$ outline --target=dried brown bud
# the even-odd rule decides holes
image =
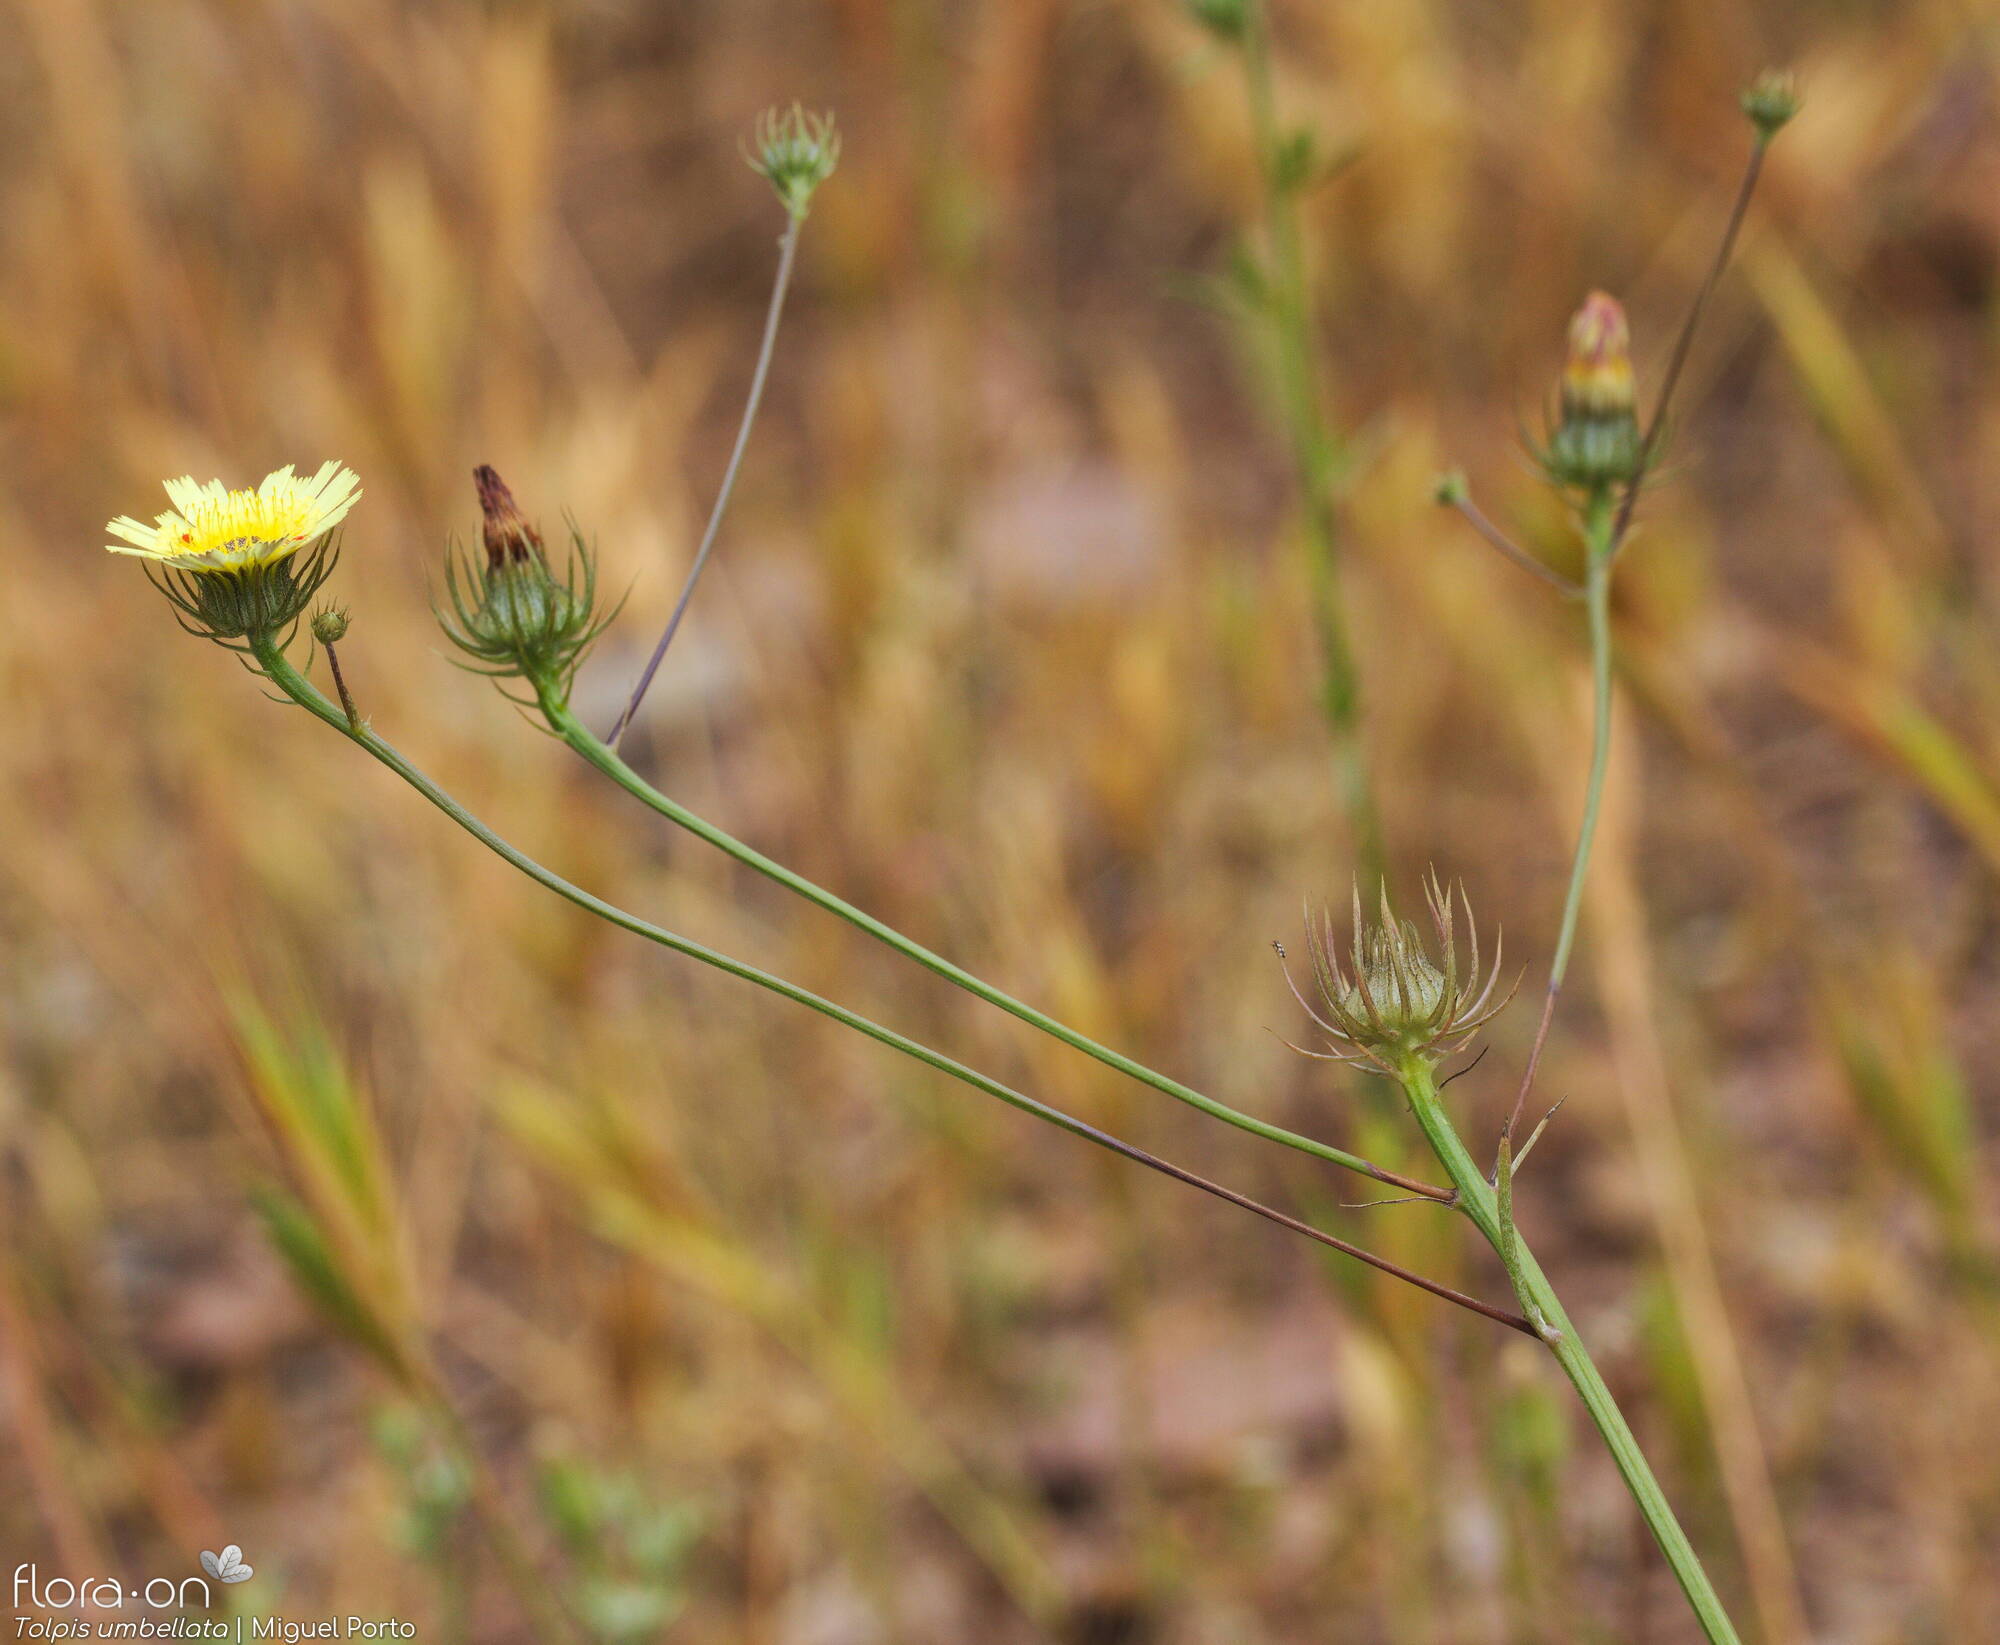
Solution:
[[[543,558],[543,544],[539,533],[522,515],[509,488],[490,465],[480,465],[472,471],[483,515],[482,538],[491,568]]]
[[[579,660],[617,612],[597,610],[595,551],[572,529],[572,550],[560,573],[550,565],[540,534],[523,517],[510,490],[491,466],[479,465],[473,473],[481,510],[484,559],[454,542],[447,549],[442,597],[434,601],[434,610],[449,640],[472,659],[476,672],[527,679],[543,703],[566,700]]]

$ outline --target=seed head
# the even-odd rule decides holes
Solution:
[[[745,156],[752,169],[767,179],[793,217],[805,216],[815,189],[836,169],[841,150],[840,137],[832,115],[811,115],[795,103],[788,112],[765,111],[753,130],[752,145]]]
[[[1394,1074],[1400,1061],[1413,1056],[1433,1063],[1457,1052],[1511,999],[1513,991],[1493,1002],[1502,952],[1496,940],[1493,962],[1482,977],[1476,925],[1461,887],[1458,898],[1468,925],[1467,972],[1461,978],[1451,895],[1432,875],[1426,883],[1426,900],[1437,941],[1434,957],[1412,923],[1397,920],[1384,887],[1376,923],[1364,923],[1357,886],[1353,895],[1353,938],[1346,964],[1337,956],[1331,914],[1306,915],[1308,948],[1319,1002],[1315,1007],[1293,983],[1293,992],[1327,1037],[1328,1051],[1306,1053]]]
[[[1592,292],[1570,321],[1568,353],[1560,382],[1559,417],[1540,456],[1545,470],[1557,485],[1589,492],[1631,482],[1638,472],[1644,446],[1637,419],[1629,329],[1622,306],[1607,293]]]
[[[1797,114],[1800,102],[1796,79],[1789,71],[1766,70],[1741,94],[1741,107],[1757,131],[1760,142],[1766,143]]]

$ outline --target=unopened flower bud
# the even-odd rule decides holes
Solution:
[[[482,465],[473,471],[482,514],[483,566],[476,555],[453,548],[446,557],[445,601],[433,605],[446,636],[484,673],[527,679],[544,701],[565,699],[579,661],[614,613],[596,610],[596,565],[593,551],[576,535],[565,571],[559,576],[549,564],[540,534],[524,519],[508,487],[490,466]]]
[[[1798,112],[1799,98],[1795,77],[1789,71],[1765,70],[1742,94],[1741,107],[1755,128],[1761,141],[1767,142]]]
[[[489,464],[475,467],[474,478],[482,514],[482,537],[490,567],[497,569],[506,564],[518,564],[543,555],[543,544],[539,533],[522,515],[509,488]]]
[[[313,614],[310,626],[313,637],[324,646],[339,642],[344,638],[350,625],[349,611],[343,607],[326,607]]]
[[[804,217],[815,189],[834,171],[841,153],[840,138],[832,116],[808,114],[796,103],[785,114],[767,110],[754,129],[752,148],[746,155],[750,167],[768,180],[792,216]]]
[[[1638,475],[1643,443],[1638,425],[1628,323],[1618,301],[1601,291],[1589,294],[1569,325],[1569,348],[1560,384],[1560,416],[1541,457],[1546,470],[1557,485],[1590,491],[1630,482]]]
[[[1604,416],[1634,412],[1635,394],[1631,363],[1629,327],[1622,306],[1605,292],[1592,292],[1572,318],[1568,332],[1569,350],[1562,378],[1562,406],[1565,417],[1580,415]]]

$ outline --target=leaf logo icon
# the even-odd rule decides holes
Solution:
[[[220,1554],[205,1550],[200,1553],[200,1563],[207,1574],[226,1584],[240,1583],[249,1579],[254,1573],[254,1568],[243,1562],[241,1547],[232,1544],[225,1547]]]

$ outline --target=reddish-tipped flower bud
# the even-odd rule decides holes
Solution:
[[[539,533],[522,515],[509,488],[490,465],[479,465],[473,473],[482,515],[482,538],[491,568],[543,558],[543,545]]]
[[[1629,330],[1621,304],[1602,291],[1591,293],[1570,321],[1568,353],[1560,383],[1559,416],[1541,455],[1544,468],[1556,485],[1594,493],[1636,479],[1644,450],[1637,419]]]
[[[1635,406],[1634,380],[1630,358],[1630,332],[1623,308],[1616,299],[1601,291],[1593,291],[1569,322],[1569,349],[1561,384],[1562,406],[1565,417],[1577,415],[1602,416],[1633,413]]]

